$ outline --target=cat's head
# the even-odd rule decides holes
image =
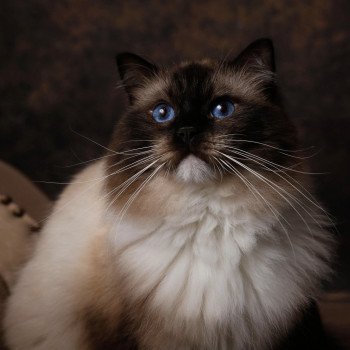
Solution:
[[[238,176],[250,169],[271,167],[275,164],[285,166],[289,158],[282,155],[294,149],[295,143],[295,134],[294,129],[281,107],[276,81],[273,45],[269,39],[261,39],[252,43],[239,55],[233,59],[187,62],[165,68],[159,67],[134,54],[124,53],[117,56],[117,62],[120,74],[130,102],[129,108],[117,124],[110,148],[115,152],[108,164],[109,173],[121,174],[124,179],[132,178],[145,180],[159,174],[171,177],[177,181],[189,183],[204,183],[208,181],[221,181],[222,177]]]

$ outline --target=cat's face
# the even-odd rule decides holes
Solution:
[[[120,73],[130,100],[130,107],[116,126],[111,148],[115,153],[109,160],[109,173],[123,174],[123,178],[138,177],[142,180],[160,174],[168,176],[182,182],[195,183],[210,181],[220,181],[223,177],[236,176],[247,171],[246,167],[254,169],[266,167],[268,163],[263,164],[262,158],[277,165],[286,165],[289,158],[284,156],[282,151],[292,151],[295,142],[294,129],[281,109],[275,80],[273,50],[271,41],[262,39],[253,43],[233,61],[204,61],[185,63],[169,68],[159,68],[134,54],[122,54],[117,57]]]

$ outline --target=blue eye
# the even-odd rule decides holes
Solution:
[[[223,100],[217,103],[215,103],[215,104],[211,110],[211,115],[216,118],[221,119],[231,116],[234,112],[235,111],[235,107],[233,103],[229,100]]]
[[[155,107],[152,112],[152,116],[155,121],[159,123],[161,123],[166,122],[171,120],[175,117],[175,113],[174,109],[170,105],[165,103],[161,103],[156,106]]]

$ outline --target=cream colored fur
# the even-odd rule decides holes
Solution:
[[[80,317],[81,310],[105,298],[98,289],[92,293],[86,288],[87,282],[99,285],[96,276],[102,276],[104,287],[99,290],[115,294],[116,304],[120,298],[133,310],[141,300],[145,302],[141,312],[134,315],[142,326],[136,331],[143,349],[265,349],[294,323],[300,310],[313,298],[317,296],[320,280],[329,274],[328,260],[330,256],[331,238],[322,227],[325,220],[321,212],[313,206],[311,216],[299,208],[299,214],[282,198],[262,183],[252,178],[260,192],[279,213],[274,215],[264,202],[255,196],[236,178],[218,183],[176,183],[160,176],[150,183],[142,199],[147,205],[147,210],[142,211],[142,203],[137,204],[138,210],[132,208],[121,218],[116,207],[108,207],[103,184],[104,163],[101,161],[85,169],[63,193],[45,227],[33,258],[24,269],[9,301],[4,324],[7,343],[11,350],[88,350],[84,325]],[[101,256],[106,262],[95,266],[93,256],[97,240],[106,249]],[[310,205],[297,191],[289,190],[308,209]],[[116,287],[113,278],[120,280],[120,286]]]

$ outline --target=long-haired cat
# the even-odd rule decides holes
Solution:
[[[7,344],[10,350],[144,349],[164,350],[181,349],[275,349],[298,321],[302,312],[318,295],[322,281],[329,276],[332,240],[327,228],[329,221],[323,209],[313,197],[307,168],[298,147],[295,129],[283,110],[276,81],[272,42],[266,38],[251,44],[234,60],[187,62],[167,68],[160,68],[133,54],[122,54],[117,57],[117,63],[130,103],[127,111],[117,123],[112,141],[105,156],[82,171],[64,191],[44,229],[33,257],[22,271],[8,303],[4,326]]]

